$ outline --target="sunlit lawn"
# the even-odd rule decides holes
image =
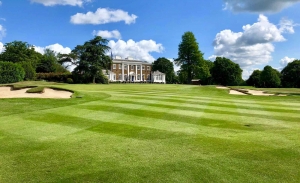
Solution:
[[[134,84],[88,85],[66,85],[50,83],[54,86],[73,90],[78,98],[60,100],[56,99],[0,99],[0,183],[19,182],[281,182],[300,182],[300,96],[281,97],[275,96],[239,96],[229,95],[227,90],[216,89],[213,85],[208,87],[177,85]],[[24,83],[30,85],[38,85],[42,83]]]

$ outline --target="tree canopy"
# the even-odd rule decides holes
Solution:
[[[71,51],[76,54],[79,59],[78,64],[78,65],[74,70],[75,73],[83,75],[84,77],[91,78],[93,83],[95,83],[95,82],[97,75],[102,74],[102,69],[109,69],[109,65],[110,66],[112,61],[110,57],[105,54],[111,48],[107,46],[107,44],[108,40],[104,39],[100,36],[96,36],[95,38],[86,42],[82,45],[77,45],[74,50]]]
[[[287,65],[281,72],[282,85],[285,87],[291,87],[300,88],[300,60],[295,60]]]
[[[187,81],[184,83],[190,83],[193,78],[198,77],[195,79],[203,79],[208,76],[209,76],[209,69],[205,62],[203,58],[203,54],[199,49],[199,47],[196,39],[193,33],[191,32],[185,32],[183,36],[182,35],[182,40],[180,44],[179,43],[178,53],[178,57],[179,58],[175,59],[175,64],[181,67],[179,72],[185,72],[187,77],[186,78]]]
[[[269,88],[276,88],[281,86],[280,73],[276,70],[272,68],[273,67],[267,65],[267,67],[266,65],[261,73],[260,78],[260,79],[262,87]]]
[[[260,87],[261,85],[261,81],[260,79],[261,75],[261,71],[259,70],[254,70],[252,74],[251,74],[249,78],[246,82],[249,86]]]
[[[152,70],[155,71],[157,70],[166,74],[166,82],[169,83],[174,83],[174,80],[176,76],[175,76],[173,63],[169,60],[163,57],[161,58],[159,58],[153,62],[152,66]]]
[[[239,65],[224,57],[217,57],[214,63],[214,65],[212,69],[211,70],[212,73],[211,73],[215,83],[218,84],[224,85],[226,86],[231,85],[229,86],[239,85],[243,82],[242,77],[242,70]]]

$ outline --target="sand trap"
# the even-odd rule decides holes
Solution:
[[[230,90],[229,94],[236,95],[247,95],[243,93],[235,90]]]
[[[228,87],[218,86],[215,88],[220,89],[230,89]]]
[[[27,88],[19,90],[11,90],[11,88],[9,87],[0,87],[0,98],[70,98],[72,94],[71,92],[65,91],[56,90],[48,88],[46,88],[44,89],[44,93],[26,93],[27,90],[31,88]]]
[[[253,95],[264,96],[272,96],[275,94],[272,94],[264,93],[264,91],[252,90],[248,90],[248,93]]]

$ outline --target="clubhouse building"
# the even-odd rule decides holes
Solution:
[[[109,81],[114,82],[122,82],[139,83],[143,82],[144,83],[148,82],[157,83],[165,83],[165,74],[158,71],[156,71],[152,72],[152,64],[145,61],[142,61],[136,60],[130,57],[123,59],[119,56],[115,56],[112,60],[112,65],[110,70],[106,72],[107,71],[103,71],[104,74],[108,77]]]

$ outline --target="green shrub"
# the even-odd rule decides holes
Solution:
[[[36,76],[37,80],[43,80],[55,82],[67,82],[68,77],[69,78],[72,78],[72,74],[70,73],[37,73]]]
[[[22,81],[24,78],[25,74],[24,70],[21,65],[12,63],[13,62],[1,62],[0,60],[0,84],[12,83]]]
[[[20,63],[23,68],[25,72],[25,78],[23,79],[28,80],[35,80],[36,74],[35,70],[31,63],[32,62],[24,62],[26,61]]]
[[[26,93],[44,93],[44,87],[40,86],[39,87],[35,87],[27,90]]]
[[[92,83],[92,79],[93,77],[88,74],[84,73],[78,73],[74,72],[72,73],[73,77],[75,83]],[[95,81],[97,83],[108,84],[108,78],[101,72],[96,76]]]
[[[74,83],[72,78],[67,78],[66,82],[70,84]]]

